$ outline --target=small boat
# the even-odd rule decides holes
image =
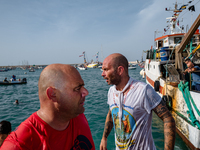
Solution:
[[[88,68],[97,68],[98,67],[98,63],[90,63],[92,64],[88,64],[87,67]]]
[[[0,69],[0,72],[4,72],[8,71],[8,69]]]
[[[87,67],[83,64],[79,65],[77,68],[80,70],[87,70]]]
[[[137,68],[135,67],[128,67],[129,70],[135,70]]]
[[[131,70],[135,70],[136,69],[136,65],[132,64],[129,64],[129,65],[128,69]]]
[[[78,67],[79,70],[87,70],[87,68],[85,67]]]
[[[31,72],[35,72],[35,69],[32,68],[28,71]]]
[[[21,84],[26,84],[27,82],[26,78],[21,79],[23,80],[18,79],[15,81],[12,80],[12,79],[8,81],[0,81],[0,85],[8,85]]]
[[[97,67],[101,69],[102,69],[102,65],[101,65],[99,66]]]
[[[144,68],[144,66],[145,62],[140,62],[142,63],[138,63],[138,65],[140,68]]]

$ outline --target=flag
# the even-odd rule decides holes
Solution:
[[[178,10],[183,10],[187,8],[185,7],[189,5],[187,3],[186,5],[182,5],[180,9]]]
[[[178,19],[177,24],[179,27],[179,21]]]
[[[175,17],[179,16],[179,14],[175,13],[174,15]]]
[[[190,11],[195,11],[195,6],[193,5],[189,7],[188,9],[189,11],[192,10]]]
[[[83,54],[78,56],[80,57],[84,56],[85,52],[86,51],[82,52],[82,53]]]
[[[97,60],[98,58],[99,52],[97,52],[96,57]]]
[[[98,52],[94,55],[92,56],[95,57],[95,55],[97,59],[98,57],[99,52]]]

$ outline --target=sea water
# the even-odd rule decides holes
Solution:
[[[38,96],[38,88],[37,84],[38,82],[39,76],[42,70],[40,69],[33,72],[29,72],[25,70],[18,69],[5,72],[0,72],[0,81],[2,81],[6,76],[9,80],[13,74],[18,78],[27,78],[27,84],[18,85],[0,86],[0,121],[7,120],[11,122],[13,131],[16,127],[33,113],[38,110],[40,106]],[[96,68],[97,69],[80,70],[79,71],[85,83],[85,86],[89,92],[89,94],[86,98],[85,105],[85,114],[89,124],[91,130],[95,145],[96,149],[98,150],[101,140],[104,128],[106,116],[109,108],[107,104],[107,94],[109,87],[106,82],[101,75],[101,70]],[[158,115],[153,114],[152,128],[152,132],[155,144],[158,150],[164,149],[164,143],[163,122],[156,116]],[[185,144],[180,137],[176,134],[175,150],[189,150]],[[145,81],[139,73],[141,68],[137,66],[136,70],[129,70],[129,75],[135,79],[145,82]],[[114,130],[112,130],[108,138],[107,146],[108,150],[115,150],[114,134]],[[19,105],[13,104],[17,98],[19,101]]]

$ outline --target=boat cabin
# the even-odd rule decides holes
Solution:
[[[187,75],[185,76],[182,75],[182,71],[186,69],[187,67],[185,63],[183,63],[183,70],[177,70],[175,66],[175,52],[178,46],[179,46],[185,35],[184,33],[179,33],[177,34],[167,35],[159,37],[155,39],[156,45],[155,49],[151,48],[151,49],[146,51],[146,59],[149,59],[146,62],[145,66],[145,70],[146,70],[164,79],[164,80],[168,79],[171,81],[175,82],[179,80],[183,80],[184,79],[190,83],[190,88],[192,91],[192,77]],[[183,59],[189,56],[200,44],[200,34],[198,29],[193,36],[193,37],[181,54]],[[200,68],[200,47],[199,47],[192,59],[193,64],[196,66],[198,65]]]

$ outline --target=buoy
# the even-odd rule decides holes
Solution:
[[[145,72],[143,68],[140,72],[140,74],[144,79],[145,77]]]
[[[160,83],[159,81],[155,81],[154,84],[154,89],[155,91],[159,91]]]

